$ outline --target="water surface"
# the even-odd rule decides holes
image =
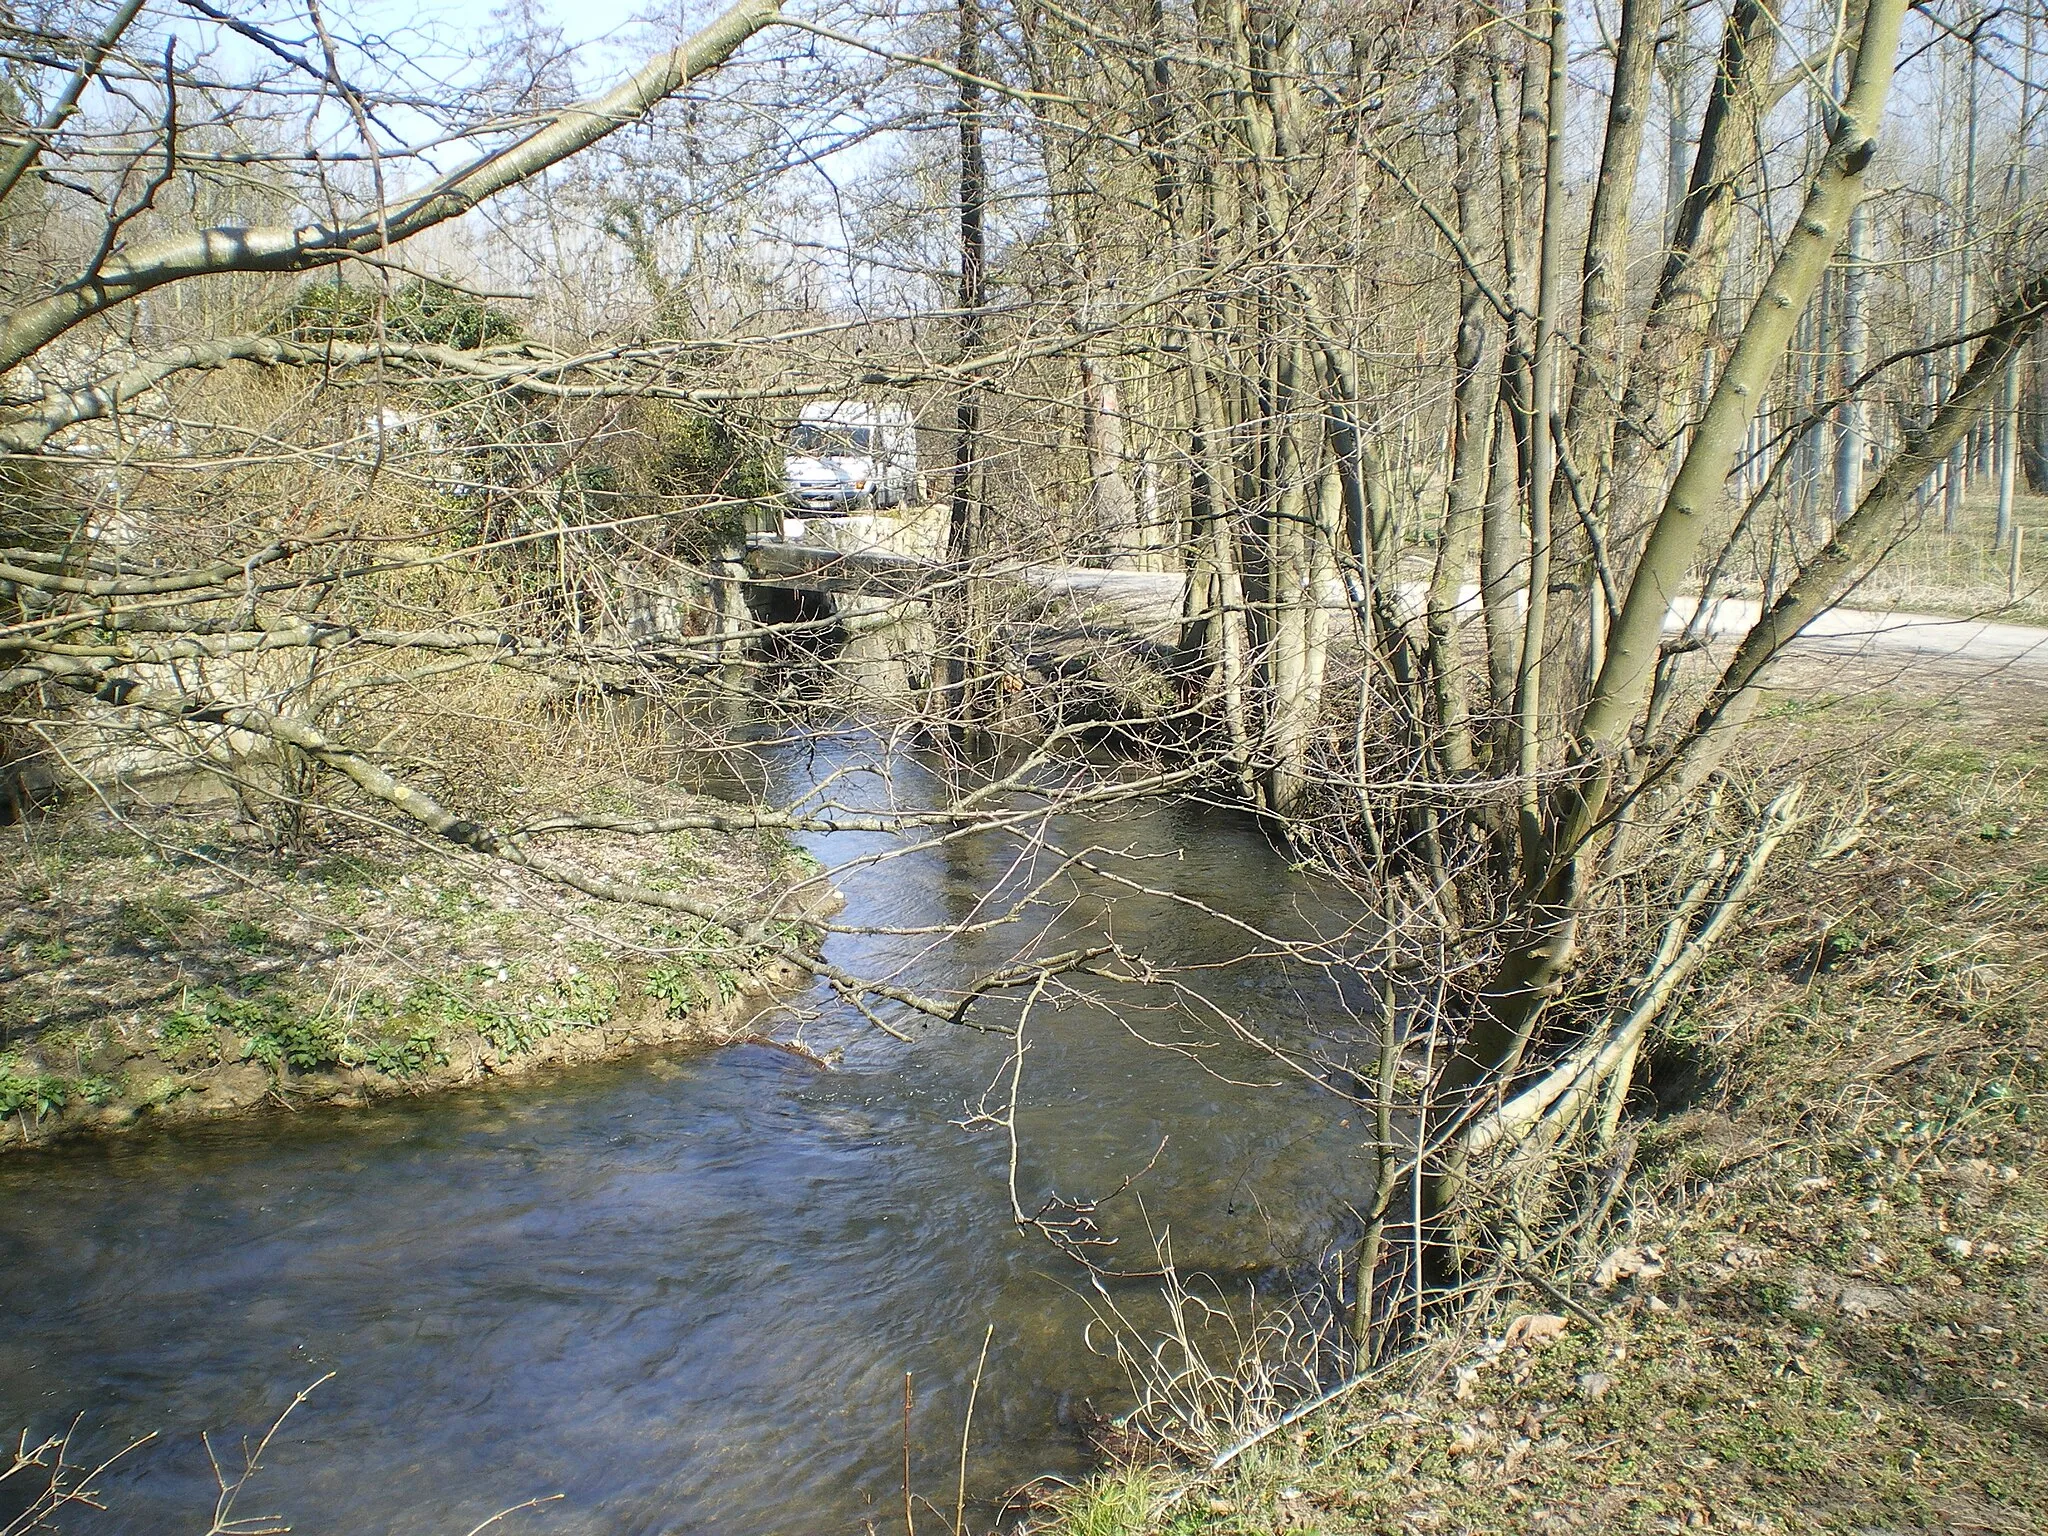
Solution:
[[[564,1495],[505,1528],[544,1532],[854,1532],[900,1518],[902,1380],[914,1374],[917,1483],[950,1513],[965,1391],[988,1325],[995,1327],[975,1423],[972,1483],[978,1497],[1087,1464],[1082,1420],[1129,1403],[1115,1364],[1084,1341],[1095,1296],[1071,1262],[1009,1220],[1008,1138],[956,1124],[1003,1073],[1009,1041],[936,1025],[899,1044],[822,995],[799,1000],[807,1041],[847,1051],[837,1073],[764,1048],[634,1059],[426,1099],[141,1135],[0,1162],[0,1429],[38,1436],[77,1421],[81,1453],[159,1432],[103,1480],[108,1512],[66,1515],[70,1531],[204,1533],[215,1495],[201,1430],[228,1464],[311,1381],[335,1374],[288,1423],[237,1513],[278,1514],[300,1531],[463,1535],[496,1511],[536,1495]],[[1142,1267],[1155,1231],[1237,1298],[1264,1265],[1313,1253],[1361,1172],[1337,1103],[1171,1011],[1172,987],[1085,983],[1096,1005],[1042,1000],[1027,1031],[1018,1188],[1029,1210],[1049,1193],[1100,1195],[1152,1160],[1151,1171],[1104,1215],[1116,1263]],[[1077,873],[1026,921],[1054,948],[1111,936],[1231,1012],[1295,1039],[1340,1019],[1347,1001],[1316,966],[1281,959],[1222,917]],[[1291,872],[1250,824],[1225,812],[1182,804],[1055,821],[1058,844],[1102,847],[1125,876],[1296,938],[1339,925],[1328,896]],[[1016,891],[1052,857],[990,834],[892,859],[847,877],[844,921],[908,928],[960,920],[996,884]],[[974,939],[847,934],[829,952],[849,970],[897,965],[921,987],[957,983],[1015,950],[1016,929]],[[768,760],[784,787],[833,763],[784,752]],[[1142,1319],[1152,1282],[1125,1282],[1110,1292]],[[889,840],[839,838],[818,850],[830,861]],[[923,796],[915,772],[900,772],[890,794]],[[1163,1050],[1145,1038],[1202,1042],[1191,1054]]]

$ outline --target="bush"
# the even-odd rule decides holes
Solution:
[[[450,287],[423,279],[394,286],[384,305],[384,333],[390,340],[467,349],[518,342],[524,333],[516,319]],[[377,339],[378,288],[332,280],[314,282],[301,289],[277,329],[294,340],[310,343],[335,342],[366,343]]]
[[[650,489],[665,498],[715,498],[724,503],[694,513],[694,526],[672,526],[669,533],[684,552],[702,554],[740,540],[747,530],[747,504],[770,501],[779,493],[779,465],[771,462],[770,435],[758,422],[724,416],[712,416],[666,404],[647,405],[642,423],[651,444],[639,472]]]

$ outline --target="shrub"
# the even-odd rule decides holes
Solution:
[[[384,333],[392,340],[467,349],[517,342],[523,330],[515,318],[451,287],[425,279],[395,285],[384,304]],[[301,342],[368,342],[376,339],[379,290],[371,286],[324,279],[302,287],[277,329],[283,334]]]

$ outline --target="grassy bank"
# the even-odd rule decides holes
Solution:
[[[1965,499],[1955,532],[1945,532],[1941,507],[1930,508],[1915,531],[1902,537],[1880,565],[1847,601],[1857,608],[1922,612],[1957,617],[1993,617],[2004,623],[2048,626],[2048,498],[2021,494],[2015,500],[2014,521],[2023,531],[2016,570],[2011,547],[1995,548],[1996,490],[1979,485]]]
[[[1139,1462],[1109,1470],[1056,1511],[1052,1527],[1079,1536],[1145,1532],[2037,1531],[2048,1526],[2048,1186],[2039,1154],[2048,1103],[2048,719],[2037,691],[1899,713],[1864,704],[1796,719],[1828,806],[1660,1049],[1654,1084],[1671,1100],[1639,1125],[1636,1171],[1609,1233],[1546,1290],[1511,1278],[1492,1310],[1326,1410],[1261,1442],[1220,1474]]]
[[[0,833],[0,896],[9,910],[0,934],[0,1150],[152,1123],[423,1092],[661,1045],[706,1044],[734,1036],[767,993],[801,979],[798,968],[713,926],[575,900],[503,869],[463,864],[401,839],[345,833],[282,852],[226,811],[139,806],[38,819]],[[816,939],[801,920],[818,902],[786,895],[816,874],[816,865],[779,835],[687,833],[599,846],[600,868],[743,912],[789,903],[788,937],[803,945]]]

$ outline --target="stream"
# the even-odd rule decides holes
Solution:
[[[903,1375],[913,1375],[912,1455],[918,1491],[951,1516],[969,1382],[993,1324],[969,1448],[969,1489],[985,1526],[1002,1491],[1041,1475],[1079,1476],[1090,1460],[1083,1422],[1132,1402],[1096,1315],[1110,1298],[1141,1328],[1158,1321],[1158,1282],[1130,1278],[1094,1291],[1080,1267],[1010,1219],[1008,1136],[959,1125],[993,1082],[1007,1103],[1007,1037],[933,1025],[897,1042],[821,992],[799,1000],[807,1044],[845,1052],[837,1072],[758,1046],[683,1057],[654,1054],[436,1097],[140,1134],[0,1161],[0,1432],[36,1439],[76,1422],[75,1460],[157,1433],[99,1479],[106,1512],[67,1511],[61,1530],[206,1536],[216,1489],[201,1431],[228,1470],[301,1389],[334,1372],[282,1429],[234,1513],[277,1516],[300,1532],[457,1536],[528,1498],[563,1496],[492,1527],[505,1533],[851,1533],[902,1528]],[[1180,1265],[1209,1269],[1240,1319],[1285,1299],[1277,1266],[1313,1260],[1341,1227],[1342,1196],[1363,1177],[1341,1105],[1216,1028],[1172,1011],[1173,987],[1076,979],[1077,997],[1032,1011],[1019,1103],[1018,1193],[1028,1214],[1047,1196],[1102,1196],[1151,1165],[1101,1216],[1115,1266],[1148,1269],[1163,1231]],[[1122,877],[1215,910],[1071,871],[1019,925],[948,941],[901,934],[835,935],[827,954],[847,970],[942,987],[1001,963],[1040,929],[1047,951],[1108,936],[1245,1020],[1294,1040],[1355,1005],[1318,967],[1274,955],[1231,914],[1294,940],[1343,927],[1342,903],[1289,867],[1245,817],[1180,801],[1053,819],[1053,843],[1099,849]],[[1015,892],[1056,860],[1006,834],[979,834],[885,859],[843,876],[843,923],[910,928],[961,921],[992,888]],[[756,761],[779,798],[866,757],[855,737],[817,749],[767,748]],[[915,766],[835,783],[838,798],[917,804],[933,794]],[[827,863],[901,846],[893,837],[840,835],[810,844]],[[981,1016],[1014,1023],[1023,998],[1012,994]]]

